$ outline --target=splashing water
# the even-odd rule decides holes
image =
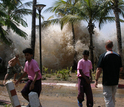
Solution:
[[[87,27],[82,24],[79,24],[75,25],[75,32],[76,38],[75,36],[76,41],[75,44],[75,48],[74,50],[73,43],[72,38],[73,38],[71,25],[68,24],[64,26],[63,30],[60,29],[60,25],[52,25],[46,28],[42,29],[42,58],[43,66],[47,67],[51,69],[58,69],[70,67],[72,66],[74,55],[74,51],[78,52],[77,53],[77,60],[81,59],[83,50],[88,49],[89,45],[89,34],[87,28]],[[27,38],[27,40],[26,40],[23,38],[16,35],[18,34],[16,34],[11,31],[8,36],[13,42],[14,43],[10,46],[7,45],[1,42],[0,43],[0,48],[1,52],[0,55],[6,63],[7,65],[8,60],[9,60],[13,57],[15,53],[19,53],[20,55],[20,61],[23,66],[25,60],[22,50],[28,47],[30,47],[30,34]],[[108,37],[105,36],[96,29],[95,28],[95,33],[93,36],[93,42],[95,47],[94,51],[94,55],[96,62],[100,54],[104,52],[105,50],[104,42],[108,40],[108,39],[113,40],[114,44],[114,51],[117,52],[117,47],[116,36],[113,31],[112,33],[113,34]],[[35,60],[39,63],[39,43],[38,28],[36,31],[37,36],[36,34]],[[122,35],[124,35],[123,32]],[[123,41],[124,43],[124,40]]]

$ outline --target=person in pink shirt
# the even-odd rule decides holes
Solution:
[[[90,84],[92,80],[91,72],[92,70],[92,63],[89,59],[88,61],[89,53],[89,51],[88,50],[84,50],[83,53],[83,58],[79,60],[77,67],[78,84],[78,97],[77,95],[78,105],[79,107],[83,107],[82,101],[83,103],[84,99],[84,93],[86,94],[87,102],[87,107],[93,107],[93,97],[92,90]]]
[[[37,62],[33,59],[32,60],[33,54],[33,50],[30,48],[25,48],[27,49],[23,50],[23,52],[25,55],[25,57],[27,61],[25,62],[24,73],[22,75],[15,84],[16,86],[20,81],[20,80],[28,74],[28,77],[29,79],[25,86],[21,92],[23,97],[28,101],[29,101],[28,94],[32,91],[37,93],[38,95],[39,96],[40,96],[41,90],[41,78],[42,78],[40,70]]]

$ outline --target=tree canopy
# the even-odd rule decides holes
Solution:
[[[0,20],[0,38],[6,43],[11,43],[11,39],[6,36],[9,32],[10,29],[17,34],[22,37],[26,38],[27,34],[27,33],[23,31],[19,28],[20,26],[20,25],[24,27],[27,27],[28,25],[26,21],[25,22],[25,17],[23,16],[28,15],[30,15],[28,14],[32,15],[32,11],[33,10],[29,9],[26,8],[32,6],[32,2],[27,2],[23,4],[22,1],[23,0],[0,0],[0,15],[1,13]]]

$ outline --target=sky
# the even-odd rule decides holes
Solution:
[[[46,11],[44,10],[52,6],[52,4],[56,1],[54,0],[37,0],[37,4],[45,4],[46,6],[46,8],[45,6],[41,12],[42,16],[43,15],[46,21],[51,15],[52,17],[53,13],[47,13],[43,12]],[[27,16],[25,17],[28,24],[28,29],[31,29],[32,24],[31,26],[32,22],[32,16]],[[32,1],[34,0],[23,0],[23,2],[27,2]],[[39,23],[38,21],[40,20],[36,19],[36,24],[40,24]],[[37,10],[37,12],[38,12],[38,11]],[[42,21],[42,20],[41,19],[41,21]]]
[[[37,3],[40,4],[44,4],[47,6],[45,7],[44,7],[41,13],[44,17],[46,21],[50,16],[54,15],[54,13],[48,13],[50,12],[45,13],[44,11],[48,8],[52,6],[52,4],[57,0],[37,0]],[[113,34],[111,33],[116,31],[116,26],[115,22],[111,23],[107,23],[103,25],[101,30],[99,31],[102,32],[103,35],[107,36]],[[27,30],[31,30],[31,25],[32,27],[31,23],[32,25],[31,21],[32,23],[32,16],[27,16],[25,17],[28,24]],[[37,26],[39,24],[39,20],[37,18],[36,23]],[[23,2],[34,1],[32,0],[23,0]],[[99,29],[98,26],[97,22],[96,24],[95,24],[97,29]],[[121,26],[123,25],[122,23]]]

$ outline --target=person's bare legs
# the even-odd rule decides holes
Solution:
[[[12,81],[16,82],[16,78],[17,74],[16,72],[14,75],[14,80]]]
[[[6,80],[9,74],[7,73],[4,78],[3,83],[4,86],[6,82]]]
[[[22,95],[29,103],[29,98],[23,94]],[[30,104],[28,104],[28,107],[30,107]]]

